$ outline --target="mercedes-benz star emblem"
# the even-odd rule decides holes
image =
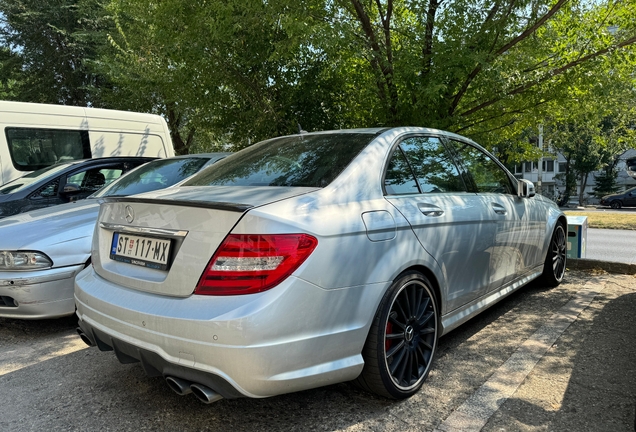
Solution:
[[[405,331],[405,337],[407,342],[409,342],[413,339],[414,335],[414,330],[412,326],[408,326]]]
[[[128,204],[125,208],[125,218],[128,223],[132,223],[134,219],[134,212],[133,208],[129,205]]]

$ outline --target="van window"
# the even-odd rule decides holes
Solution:
[[[9,151],[13,165],[19,171],[33,171],[60,162],[80,159],[91,158],[91,152],[88,131],[27,128],[12,128],[5,129]]]

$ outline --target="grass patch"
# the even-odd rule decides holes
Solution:
[[[614,229],[636,230],[636,214],[630,213],[625,213],[605,212],[599,211],[595,212],[575,211],[565,211],[564,213],[569,216],[588,216],[588,227],[591,228]]]

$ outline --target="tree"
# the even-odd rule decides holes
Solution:
[[[428,0],[420,3],[411,0],[261,1],[216,0],[185,3],[179,0],[112,0],[109,11],[116,18],[119,31],[111,37],[118,54],[105,57],[103,64],[110,69],[109,75],[125,91],[138,92],[140,102],[144,97],[185,132],[184,149],[192,145],[197,131],[216,140],[230,140],[240,147],[262,138],[295,131],[299,121],[306,130],[345,127],[409,125],[438,127],[462,133],[496,149],[512,161],[537,152],[521,136],[524,131],[544,120],[553,104],[569,105],[574,102],[570,82],[577,81],[577,90],[584,93],[593,87],[600,73],[617,64],[634,64],[633,46],[636,39],[635,2],[589,2],[500,0],[487,4],[473,0]]]
[[[100,46],[106,43],[105,33],[112,25],[99,0],[59,0],[42,2],[37,0],[0,0],[1,23],[0,33],[3,49],[12,56],[21,60],[21,75],[18,88],[9,98],[25,101],[85,106],[102,106],[101,101],[96,96],[96,89],[108,85],[105,79],[91,67],[91,61],[97,58]]]
[[[5,47],[0,47],[0,99],[5,100],[10,100],[17,99],[22,81],[21,71],[22,67],[22,59],[17,55]]]
[[[539,123],[548,123],[554,110],[568,109],[589,92],[600,92],[598,82],[626,80],[623,70],[635,66],[636,1],[495,0],[491,3],[474,0],[300,0],[213,0],[186,2],[179,0],[102,0],[58,0],[43,3],[32,0],[0,0],[0,11],[4,12],[3,41],[23,62],[19,99],[159,112],[167,118],[178,153],[205,149],[231,142],[237,148],[270,136],[296,132],[299,123],[307,130],[353,127],[408,125],[437,127],[468,135],[513,164],[535,154],[526,134]]]
[[[636,15],[634,2],[620,2],[591,3],[558,1],[497,1],[486,6],[483,2],[430,0],[424,3],[395,0],[339,0],[336,7],[344,11],[353,24],[348,39],[358,41],[357,48],[367,60],[377,88],[377,102],[384,110],[384,123],[388,125],[406,124],[429,125],[463,132],[475,136],[486,136],[490,131],[509,127],[523,114],[534,118],[551,101],[563,101],[570,96],[569,83],[571,79],[587,77],[586,83],[592,87],[596,74],[594,68],[602,61],[620,61],[621,51],[630,50],[636,39],[632,17]],[[621,30],[612,33],[609,28]]]
[[[618,171],[615,166],[606,165],[600,174],[595,176],[595,185],[593,189],[595,197],[600,198],[606,195],[612,194],[618,192],[620,188],[617,183],[616,178],[618,174]]]

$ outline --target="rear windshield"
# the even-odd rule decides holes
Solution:
[[[162,189],[173,185],[197,172],[211,158],[195,157],[188,158],[168,159],[155,160],[144,165],[117,180],[108,186],[94,194],[93,197],[116,196],[125,196]]]
[[[209,185],[226,186],[279,186],[302,187],[324,187],[334,180],[376,135],[367,133],[331,133],[325,134],[288,136],[270,140],[253,145],[215,164],[213,168],[202,171],[183,184],[185,186],[205,186]]]

